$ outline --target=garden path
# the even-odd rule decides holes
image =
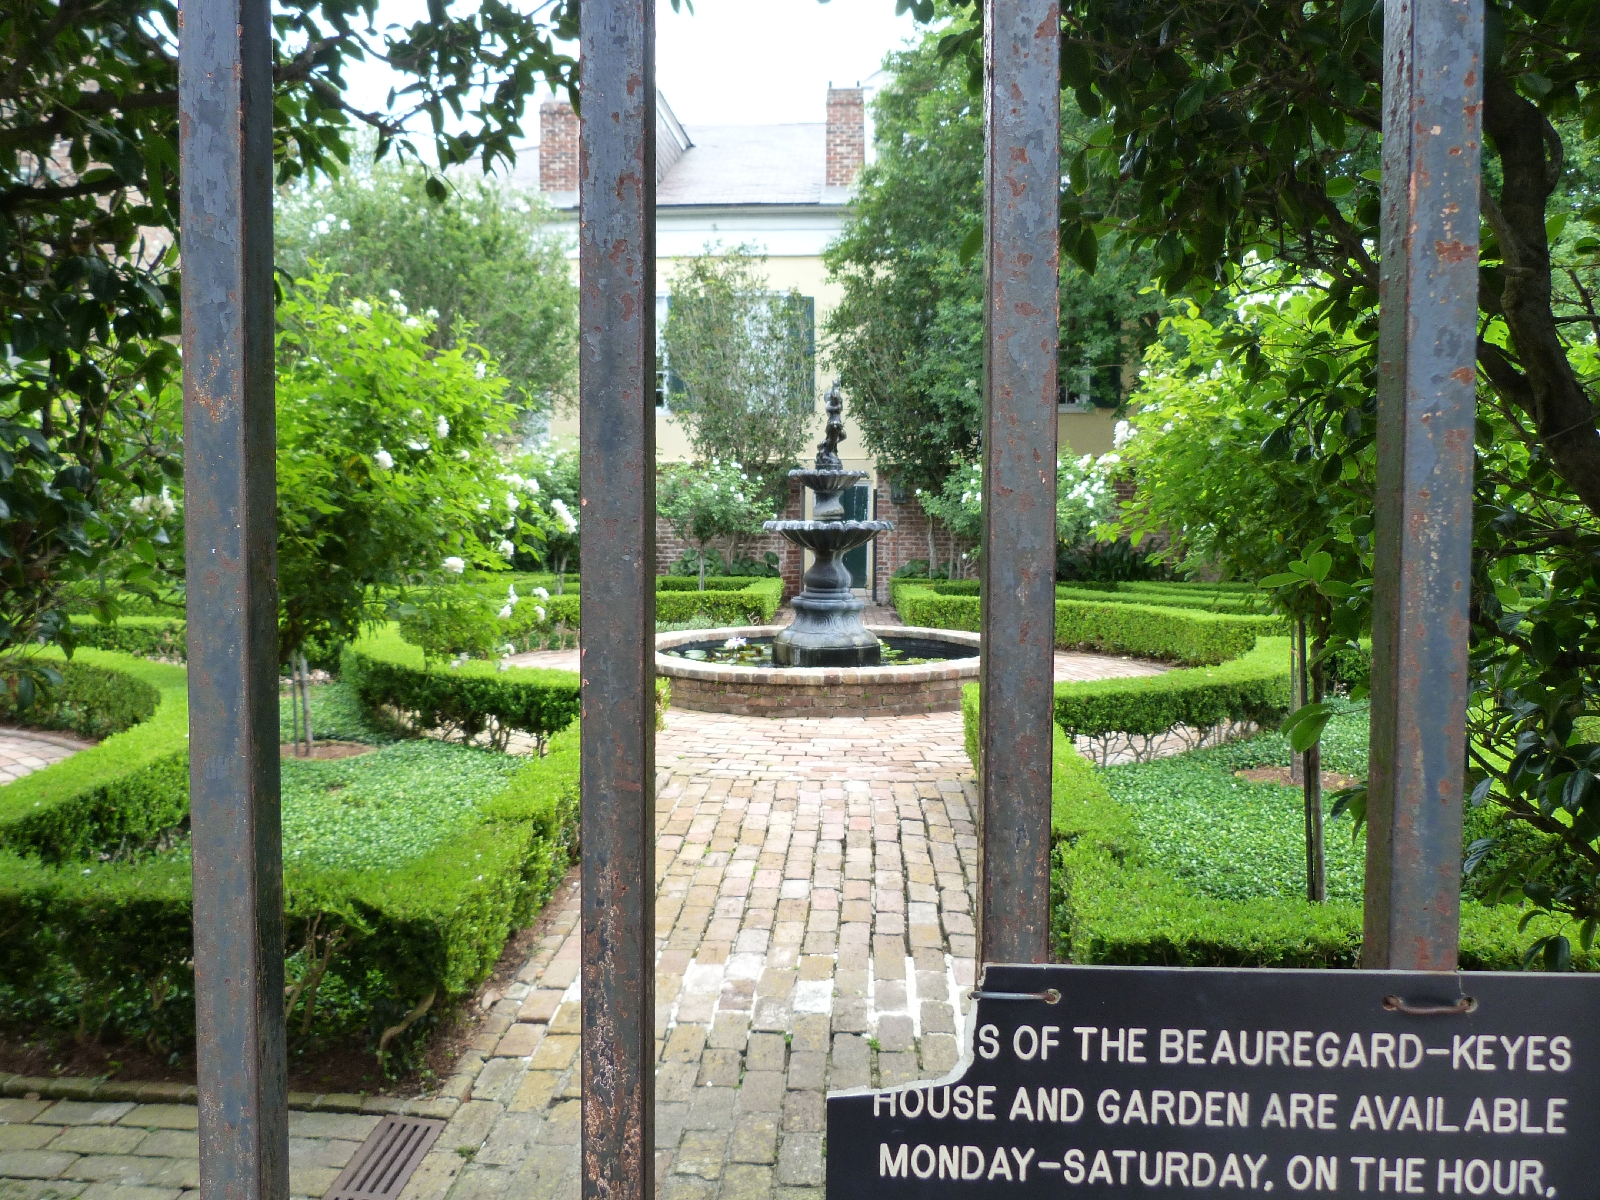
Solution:
[[[660,1194],[670,1200],[822,1200],[824,1100],[828,1089],[938,1077],[956,1064],[974,971],[975,796],[958,713],[890,718],[753,718],[671,710],[657,741],[657,1170]],[[444,1091],[466,1098],[399,1200],[578,1200],[578,900],[574,873],[545,909],[532,955],[504,994],[483,997],[491,1011]],[[187,1200],[197,1179],[191,1107],[0,1100],[0,1200]],[[291,1191],[298,1197],[322,1197],[379,1117],[336,1112],[291,1112]],[[1148,673],[1151,666],[1107,657],[1062,655],[1074,676]]]
[[[63,760],[96,743],[65,734],[6,726],[0,726],[0,785],[8,783]]]

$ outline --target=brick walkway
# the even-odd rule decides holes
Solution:
[[[825,1090],[938,1076],[955,1064],[964,1012],[956,997],[973,979],[974,800],[958,714],[878,720],[742,718],[673,710],[658,741],[657,1170],[662,1196],[690,1200],[820,1197]],[[577,1197],[577,892],[568,884],[549,917],[546,936],[515,987],[499,1003],[479,1048],[471,1101],[461,1108],[401,1200]]]
[[[672,710],[658,739],[657,1169],[660,1193],[671,1200],[821,1200],[825,1091],[935,1077],[955,1066],[966,1013],[960,997],[973,981],[974,794],[958,713],[873,720],[745,718]],[[578,908],[574,875],[542,914],[540,942],[444,1090],[468,1096],[399,1200],[575,1200],[578,1196]],[[178,1200],[195,1181],[194,1108],[174,1105],[84,1104],[0,1100],[0,1200]],[[291,1189],[296,1196],[320,1197],[379,1117],[298,1111],[291,1114]],[[1143,674],[1160,669],[1130,660],[1059,654],[1056,678]]]
[[[63,760],[95,743],[66,734],[5,726],[0,726],[0,786],[8,783]]]

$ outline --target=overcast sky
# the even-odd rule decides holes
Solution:
[[[876,72],[886,53],[917,33],[910,15],[896,17],[892,0],[694,0],[694,12],[673,12],[667,0],[659,0],[657,18],[657,84],[684,124],[760,124],[823,121],[826,86],[850,86]],[[395,78],[382,64],[354,64],[347,72],[352,102],[363,109],[380,109]],[[380,0],[377,25],[414,22],[426,14],[426,0]],[[523,123],[532,141],[536,136],[537,122],[531,112]]]

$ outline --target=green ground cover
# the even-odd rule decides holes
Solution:
[[[1268,897],[1299,898],[1306,892],[1303,796],[1297,789],[1237,778],[1236,771],[1262,766],[1288,766],[1290,750],[1286,738],[1274,732],[1219,746],[1140,764],[1108,767],[1099,776],[1112,798],[1126,808],[1152,857],[1200,894],[1220,899],[1241,900]],[[1364,847],[1352,838],[1349,817],[1325,821],[1328,893],[1332,900],[1360,901],[1364,877]],[[1333,718],[1324,732],[1324,768],[1364,779],[1366,772],[1367,711],[1364,706]]]
[[[501,792],[527,761],[518,757],[426,740],[395,742],[358,758],[282,761],[282,813],[285,866],[304,863],[342,869],[400,869],[479,821],[484,802]]]

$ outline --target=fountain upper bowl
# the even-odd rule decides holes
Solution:
[[[836,521],[775,520],[764,522],[763,530],[780,534],[793,544],[815,551],[845,552],[865,544],[878,534],[894,530],[894,523],[885,521]]]

